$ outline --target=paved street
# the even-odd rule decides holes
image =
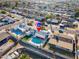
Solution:
[[[21,42],[23,41],[19,41],[20,44],[26,47],[26,51],[27,50],[40,54],[45,56],[45,57],[49,58],[54,57],[54,54],[51,52],[46,51],[42,49],[34,47],[31,45],[27,43],[22,42],[24,43]],[[57,53],[56,53],[55,57],[57,58],[55,59],[67,59],[65,58],[70,59],[72,59],[67,57],[62,57],[62,55],[61,55]],[[46,55],[47,55],[48,56],[46,56]]]
[[[19,44],[18,44],[12,48],[9,52],[4,55],[1,59],[6,59],[9,53],[11,53],[20,48],[22,48],[24,47]]]
[[[37,0],[39,1],[31,0],[1,0],[0,3],[0,10],[1,8],[0,13],[0,39],[1,43],[0,50],[0,56],[3,51],[4,51],[4,53],[1,59],[6,59],[8,55],[8,54],[12,53],[17,49],[21,48],[25,48],[25,52],[27,52],[27,53],[32,55],[32,54],[36,56],[41,56],[38,58],[45,59],[74,59],[75,55],[74,57],[76,51],[79,50],[79,35],[78,36],[78,38],[75,37],[77,36],[76,34],[79,34],[79,20],[78,17],[79,19],[79,0],[73,0],[75,1],[71,0]],[[8,39],[10,39],[14,38],[15,40],[17,37],[16,44],[18,41],[18,44],[11,47],[12,48],[7,51],[7,52],[3,50],[10,48],[9,45],[13,43],[11,42],[9,42],[5,43],[3,39],[9,36],[11,35],[14,37]],[[46,33],[44,34],[46,35],[41,34],[42,30],[48,32]],[[32,36],[31,39],[27,40],[29,36]],[[27,41],[26,43],[20,40],[26,40],[24,41],[28,40]],[[8,16],[12,18],[12,20],[10,19],[9,21]],[[11,23],[14,22],[16,22],[12,24],[8,24]],[[32,42],[35,45],[31,45]],[[37,33],[37,31],[39,32],[41,33]],[[40,25],[40,26],[37,25],[41,24]],[[29,28],[29,29],[26,28],[30,27]],[[41,32],[39,31],[40,29],[41,31]],[[9,31],[7,30],[10,29]],[[30,41],[31,43],[28,42]],[[40,57],[45,57],[43,58]],[[78,41],[78,45],[77,43]],[[43,46],[41,46],[42,44]],[[78,50],[77,48],[78,46]],[[44,45],[43,44],[44,42]]]
[[[17,22],[16,22],[13,24],[11,24],[0,27],[0,30],[6,29],[13,28],[22,22],[22,20]]]

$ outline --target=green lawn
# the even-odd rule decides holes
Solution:
[[[12,36],[16,38],[17,36],[18,35],[12,34]]]
[[[19,57],[18,59],[30,59],[30,56],[28,54],[24,53],[22,53]]]
[[[23,43],[24,42],[30,40],[28,39],[32,37],[30,36],[26,36],[22,38]]]
[[[8,42],[10,43],[14,43],[12,39],[9,39]]]

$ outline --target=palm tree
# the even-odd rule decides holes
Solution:
[[[22,54],[19,59],[30,59],[29,55],[25,54]]]
[[[51,13],[50,13],[46,15],[46,19],[50,19],[52,21],[53,18],[55,18],[55,15]],[[51,33],[52,31],[53,33],[52,28],[52,24],[50,24]]]
[[[5,1],[3,5],[3,6],[8,7],[10,7],[9,2],[7,1]]]
[[[75,8],[75,18],[79,17],[79,8]]]
[[[2,3],[0,1],[0,7],[2,7]]]
[[[48,13],[45,17],[46,19],[50,19],[55,17],[54,16],[52,13]]]
[[[66,3],[67,10],[68,9],[70,8],[70,4],[68,3]]]
[[[23,4],[23,8],[25,8],[26,4],[25,2],[21,3]]]
[[[72,48],[75,48],[75,52],[77,52],[78,46],[77,47],[78,43],[78,34],[75,34],[75,47]],[[75,58],[78,59],[78,55],[75,55]]]
[[[18,2],[16,0],[15,5],[16,8],[18,6]]]

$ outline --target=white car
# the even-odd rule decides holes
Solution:
[[[16,51],[14,51],[14,52],[8,55],[6,59],[14,59],[18,57],[19,57],[19,53]]]

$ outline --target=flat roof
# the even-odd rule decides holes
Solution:
[[[9,34],[5,32],[1,32],[3,33],[0,33],[0,41],[9,36]]]

